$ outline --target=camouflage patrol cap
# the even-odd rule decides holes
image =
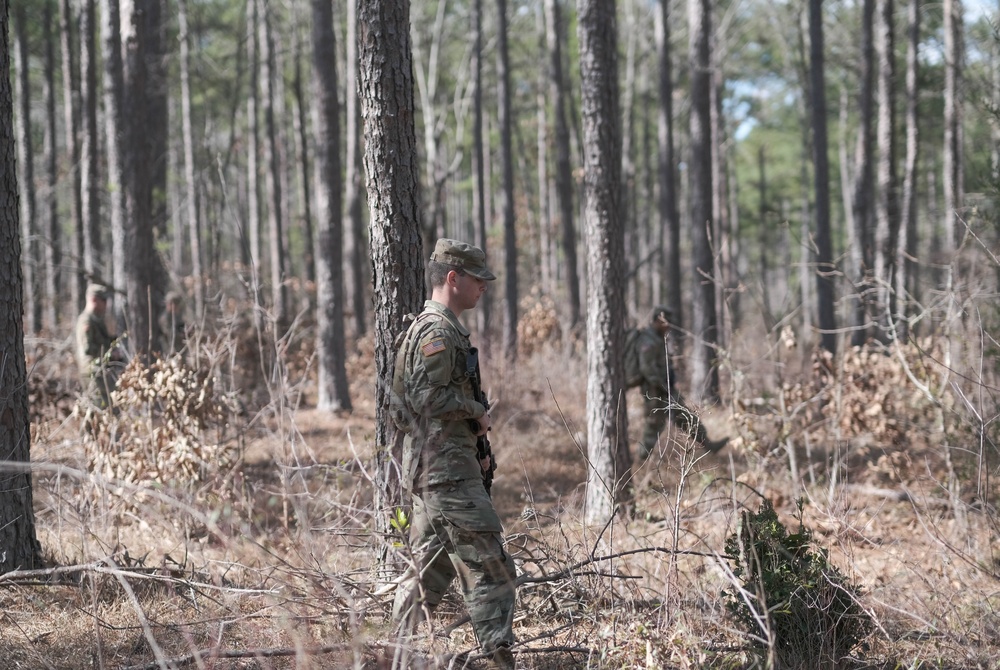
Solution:
[[[669,320],[673,315],[673,310],[669,306],[663,305],[659,305],[654,307],[651,313],[651,321],[655,322],[662,316],[665,320]]]
[[[479,248],[469,244],[451,239],[443,238],[438,240],[431,256],[432,261],[460,269],[477,278],[489,281],[495,280],[496,276],[487,268],[485,263],[486,257],[484,252]]]
[[[87,286],[86,293],[86,297],[88,300],[92,298],[100,298],[107,301],[110,296],[110,291],[103,285],[95,283],[92,283]]]

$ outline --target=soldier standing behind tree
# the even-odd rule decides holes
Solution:
[[[109,333],[105,317],[110,293],[106,287],[98,284],[89,284],[86,291],[86,306],[76,321],[76,356],[85,395],[100,409],[106,409],[110,404],[110,396],[115,387],[117,376],[116,364],[123,360],[122,352],[115,342],[115,337]]]
[[[645,460],[654,450],[668,418],[675,424],[711,452],[716,452],[724,447],[729,438],[710,440],[700,420],[685,404],[682,396],[675,386],[676,375],[667,355],[667,336],[671,328],[669,320],[673,311],[664,306],[658,306],[652,310],[649,327],[639,330],[636,343],[641,379],[640,386],[644,401],[645,427],[639,449],[641,458]]]
[[[502,524],[484,485],[484,474],[492,468],[491,455],[483,459],[477,449],[477,436],[483,436],[490,427],[488,408],[474,398],[471,375],[475,375],[469,332],[457,319],[466,310],[475,308],[494,275],[486,268],[483,250],[456,240],[440,239],[436,245],[427,268],[433,295],[407,331],[397,354],[390,409],[394,422],[405,433],[401,481],[412,493],[413,506],[409,535],[412,563],[397,588],[392,615],[405,636],[414,633],[418,624],[434,611],[454,579],[458,575],[476,638],[498,668],[514,668],[512,629],[516,572],[513,558],[505,551]]]

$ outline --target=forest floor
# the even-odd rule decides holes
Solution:
[[[918,390],[935,372],[884,372],[894,357],[858,361],[826,376],[806,359],[786,380],[745,363],[754,383],[727,376],[726,403],[702,414],[710,434],[733,437],[719,454],[706,454],[684,441],[664,440],[661,451],[633,469],[634,506],[602,528],[582,523],[587,477],[584,363],[575,351],[544,349],[507,366],[486,367],[487,390],[495,401],[492,441],[499,465],[492,494],[522,577],[515,628],[518,668],[763,668],[755,641],[766,636],[746,631],[726,610],[727,594],[739,591],[725,541],[738,530],[741,510],[756,511],[767,498],[790,534],[806,527],[816,548],[857,590],[874,629],[837,667],[880,668],[1000,668],[1000,534],[997,529],[996,450],[955,404],[931,401]],[[32,451],[37,532],[49,570],[0,578],[0,667],[29,669],[216,668],[389,668],[398,647],[388,619],[394,575],[377,570],[379,552],[394,547],[374,534],[370,467],[375,421],[371,355],[352,362],[352,413],[315,410],[308,372],[271,385],[267,403],[202,407],[197,427],[172,410],[169,388],[160,389],[87,437],[80,424],[64,346],[35,353]],[[459,594],[453,593],[418,638],[407,643],[416,654],[409,667],[491,667],[478,653]],[[641,432],[641,400],[634,389],[628,397],[631,444]]]

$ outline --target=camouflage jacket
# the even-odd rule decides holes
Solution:
[[[675,373],[668,359],[665,339],[652,327],[640,329],[637,344],[640,368],[643,379],[642,384],[644,392],[657,395],[674,394],[674,387]]]
[[[426,300],[423,311],[411,325],[397,353],[392,397],[390,401],[393,420],[406,435],[403,450],[403,484],[410,490],[447,482],[482,478],[482,470],[477,456],[476,439],[469,421],[482,417],[487,409],[473,398],[472,385],[467,373],[467,358],[470,348],[469,332],[458,320],[452,311],[436,301]]]
[[[89,309],[85,309],[77,319],[76,328],[76,355],[80,374],[86,376],[91,374],[94,370],[94,363],[98,361],[113,348],[114,337],[110,334],[104,319]]]

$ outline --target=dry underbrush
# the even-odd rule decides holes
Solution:
[[[810,372],[767,393],[767,383],[743,383],[730,411],[704,412],[710,431],[735,437],[720,455],[706,455],[675,434],[647,462],[635,465],[630,510],[601,529],[581,524],[586,475],[585,362],[557,342],[552,306],[539,299],[521,334],[526,355],[513,367],[485,361],[488,391],[496,403],[494,446],[500,463],[493,494],[522,574],[516,630],[518,662],[525,668],[754,668],[761,631],[746,631],[727,615],[724,594],[738,583],[725,547],[743,509],[757,509],[763,495],[790,524],[797,499],[804,498],[803,522],[834,565],[864,593],[859,604],[874,617],[875,631],[842,666],[994,668],[1000,636],[996,515],[992,424],[970,420],[951,394],[940,341],[900,348],[852,350],[835,359],[812,355]],[[393,574],[374,570],[374,557],[396,539],[373,537],[370,466],[372,342],[366,338],[350,353],[355,413],[331,417],[287,401],[289,393],[308,398],[308,354],[281,374],[283,398],[253,411],[227,404],[232,396],[253,397],[252,389],[232,387],[232,377],[205,374],[167,360],[151,375],[126,376],[120,393],[133,399],[89,437],[62,410],[35,411],[35,490],[39,536],[50,562],[66,569],[0,581],[0,655],[6,668],[386,668],[396,643],[386,620]],[[455,594],[413,646],[442,667],[485,667]],[[640,433],[637,397],[629,397],[631,435]]]

